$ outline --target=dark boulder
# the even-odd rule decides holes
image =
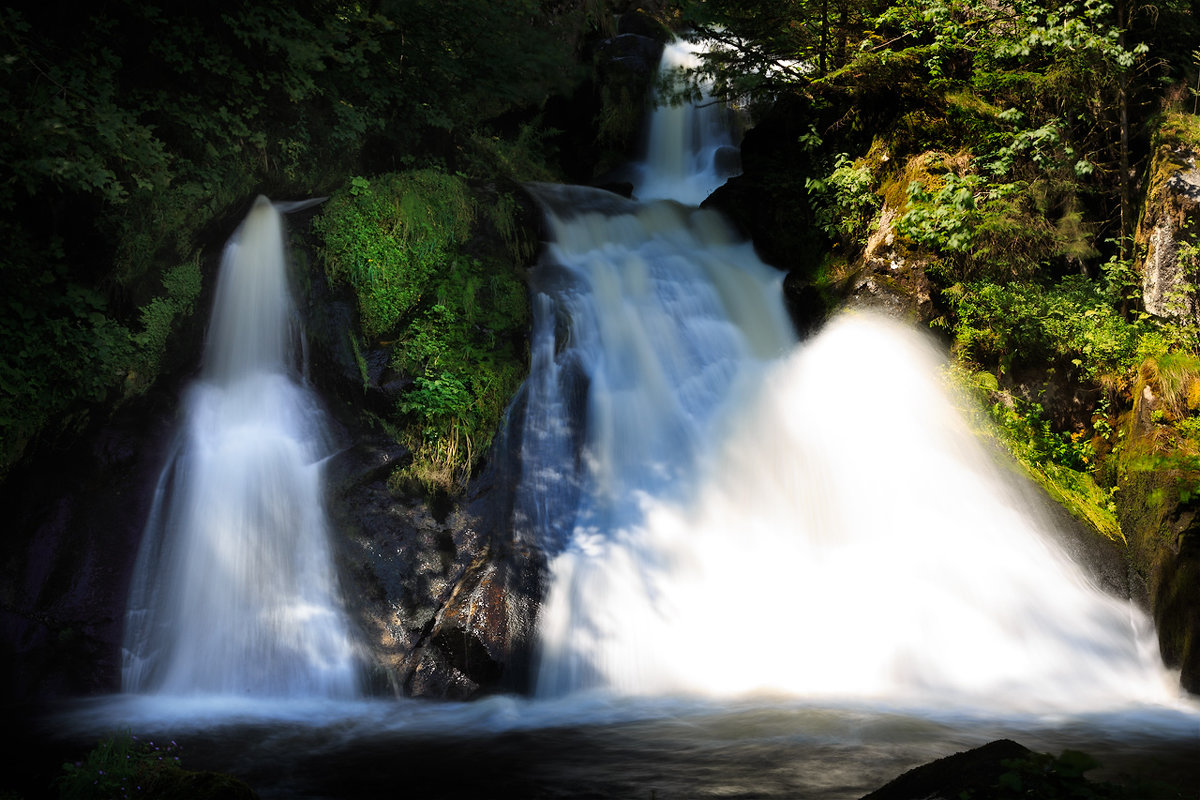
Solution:
[[[954,754],[915,768],[862,798],[862,800],[958,800],[966,795],[977,800],[988,800],[999,796],[995,790],[1002,775],[1010,771],[1009,762],[1032,756],[1032,751],[1011,740],[1004,739],[995,741],[974,749]]]
[[[359,628],[374,691],[432,698],[468,699],[487,692],[527,690],[536,615],[543,591],[544,556],[517,544],[511,535],[512,467],[501,454],[469,488],[462,501],[447,504],[444,514],[420,496],[403,497],[388,486],[388,477],[408,454],[388,439],[357,433],[353,445],[332,459],[327,474],[329,516],[348,609]]]
[[[788,272],[796,271],[801,280],[813,279],[827,246],[826,239],[814,229],[804,176],[817,174],[819,165],[812,152],[801,144],[802,137],[809,133],[812,116],[809,104],[801,98],[782,98],[746,132],[741,143],[739,176],[731,178],[701,205],[721,211],[748,238],[754,241],[757,253],[764,262]]]
[[[173,434],[173,415],[157,393],[129,406],[69,446],[45,446],[13,471],[0,489],[0,503],[8,512],[0,548],[4,578],[0,592],[0,680],[5,704],[29,704],[59,696],[110,692],[119,689],[124,615],[131,574],[156,483]]]
[[[1147,468],[1146,461],[1122,472],[1119,483],[1119,518],[1129,544],[1130,560],[1136,575],[1145,585],[1157,631],[1162,659],[1168,667],[1180,669],[1182,687],[1193,693],[1200,694],[1200,497],[1195,496],[1194,488],[1200,481],[1195,471],[1181,479],[1180,471],[1165,463],[1162,469]]]

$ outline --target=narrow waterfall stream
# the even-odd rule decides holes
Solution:
[[[659,108],[651,122],[649,160],[641,172],[653,201],[626,202],[575,189],[543,190],[551,235],[535,300],[534,356],[523,452],[532,469],[519,506],[555,557],[540,629],[539,697],[596,689],[622,694],[742,695],[763,692],[794,697],[882,701],[937,708],[1088,711],[1168,700],[1178,692],[1158,657],[1151,624],[1138,609],[1103,592],[1054,545],[1036,506],[1006,479],[961,419],[944,383],[934,347],[905,325],[865,313],[844,314],[794,351],[777,274],[757,260],[751,246],[732,237],[717,213],[689,208],[699,185],[713,186],[713,155],[730,137],[715,126],[712,107]],[[669,47],[664,66],[682,61]]]
[[[337,592],[322,503],[320,461],[329,451],[317,398],[300,382],[281,213],[261,196],[228,244],[223,257],[201,378],[186,393],[180,442],[163,470],[137,562],[127,617],[123,682],[125,691],[170,694],[212,693],[245,696],[353,697],[357,691],[356,663]]]

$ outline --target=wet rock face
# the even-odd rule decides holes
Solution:
[[[2,487],[0,503],[8,512],[5,536],[0,539],[0,666],[4,703],[25,704],[60,696],[113,692],[120,688],[121,642],[129,582],[156,481],[172,436],[171,413],[154,396],[126,409],[81,440],[61,449],[50,445],[12,474]]]
[[[472,486],[465,501],[440,518],[422,498],[398,498],[386,486],[387,476],[408,455],[390,440],[358,437],[356,444],[332,459],[328,472],[331,531],[348,611],[358,627],[369,675],[370,692],[462,700],[493,691],[525,691],[536,616],[541,597],[544,560],[540,554],[515,547],[508,532],[508,506],[512,499],[496,465]]]
[[[812,153],[799,143],[808,132],[814,114],[806,101],[786,98],[779,102],[746,132],[740,147],[740,175],[729,180],[702,203],[703,207],[717,209],[754,243],[756,252],[764,262],[789,273],[795,272],[797,281],[809,282],[815,277],[815,267],[820,264],[827,244],[815,230],[802,175],[817,174],[819,168]]]
[[[860,261],[860,266],[851,278],[846,288],[848,304],[866,306],[883,310],[897,317],[926,323],[934,317],[933,287],[925,272],[928,257],[918,253],[898,239],[893,227],[899,211],[885,205],[877,221],[875,229],[869,237]]]
[[[1190,692],[1200,695],[1200,498],[1181,499],[1177,477],[1170,471],[1137,470],[1126,472],[1120,483],[1121,493],[1120,520],[1127,537],[1133,568],[1144,582],[1158,633],[1160,653],[1166,666],[1181,669],[1181,685]]]

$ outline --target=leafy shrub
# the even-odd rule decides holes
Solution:
[[[56,418],[74,415],[74,425],[85,423],[90,405],[109,399],[121,401],[144,390],[156,376],[174,322],[193,313],[201,282],[199,263],[194,259],[168,270],[163,277],[163,291],[137,310],[141,328],[137,332],[118,321],[103,294],[71,279],[66,268],[52,251],[41,260],[6,268],[6,295],[0,302],[0,333],[7,345],[0,354],[0,472],[9,468],[20,456],[29,440]]]
[[[996,364],[1002,372],[1008,372],[1018,362],[1072,365],[1086,378],[1097,379],[1103,374],[1131,370],[1140,360],[1143,335],[1149,331],[1141,322],[1127,322],[1110,304],[1107,297],[1093,284],[1081,276],[1068,276],[1059,283],[1048,287],[1032,282],[1016,282],[1002,285],[986,281],[954,286],[944,294],[956,317],[953,327],[959,355],[981,364]]]
[[[816,224],[831,237],[839,237],[856,244],[864,244],[870,233],[870,227],[881,204],[881,199],[874,191],[875,180],[869,167],[862,159],[853,161],[845,154],[839,154],[835,160],[833,170],[822,179],[810,178],[805,181]]]
[[[911,182],[907,188],[908,209],[897,222],[897,232],[918,243],[938,250],[952,253],[968,251],[974,237],[974,229],[980,216],[974,194],[983,181],[976,175],[959,175],[948,171],[934,192],[918,181]]]

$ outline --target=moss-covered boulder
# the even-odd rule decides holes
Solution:
[[[394,482],[435,494],[459,494],[486,453],[506,407],[527,371],[528,297],[523,275],[534,250],[537,233],[516,186],[472,185],[462,177],[430,169],[355,178],[329,200],[313,223],[318,254],[330,290],[353,298],[354,319],[348,319],[344,303],[326,306],[310,302],[311,315],[325,319],[314,328],[325,333],[318,342],[319,358],[333,369],[315,379],[343,401],[352,416],[366,410],[413,455],[393,476]],[[362,409],[354,394],[370,401]],[[348,366],[357,365],[357,382]]]

